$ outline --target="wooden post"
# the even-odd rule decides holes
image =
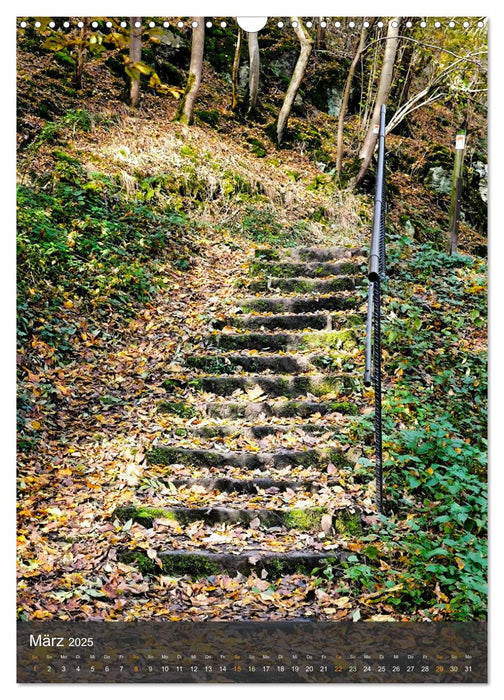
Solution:
[[[463,161],[465,148],[466,133],[466,129],[460,129],[457,133],[455,147],[455,156],[452,182],[449,221],[448,254],[453,255],[457,253],[459,221],[460,215],[460,203],[462,188]]]

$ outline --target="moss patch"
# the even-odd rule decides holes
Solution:
[[[334,466],[339,467],[348,467],[349,464],[351,464],[345,455],[345,453],[340,450],[332,449],[324,450],[321,454],[321,461],[327,460],[331,462]]]
[[[162,413],[166,413],[178,415],[179,417],[186,418],[190,418],[194,417],[198,415],[198,411],[191,406],[181,402],[175,402],[161,401],[158,405],[157,410]]]
[[[182,557],[181,556],[167,555],[161,556],[162,566],[161,568],[142,551],[137,550],[133,550],[122,553],[119,558],[125,563],[132,564],[138,568],[143,574],[157,574],[162,573],[166,575],[177,576],[187,576],[191,578],[201,578],[219,573],[219,567],[217,563],[208,559],[204,555],[192,554],[187,554]]]
[[[255,249],[255,259],[272,260],[278,260],[280,257],[280,253],[275,249],[265,248]]]
[[[127,522],[128,520],[132,520],[141,524],[147,527],[151,527],[156,518],[161,518],[173,520],[177,520],[177,516],[169,509],[143,507],[126,506],[116,509],[114,516],[122,522]]]
[[[357,342],[356,332],[352,329],[348,329],[337,331],[329,331],[313,333],[303,333],[302,347],[306,349],[325,348],[348,351],[355,349]]]
[[[186,358],[185,362],[188,367],[196,369],[199,369],[211,374],[219,374],[232,373],[236,371],[236,365],[231,361],[228,358],[216,356],[193,355]]]
[[[359,411],[358,407],[353,403],[342,401],[344,402],[331,402],[329,405],[329,412],[336,412],[349,415],[358,415]]]
[[[260,311],[266,312],[271,311],[273,306],[270,300],[266,298],[257,298],[247,302],[240,303],[240,307],[243,312],[247,313],[253,311],[262,312]],[[280,305],[275,305],[278,307]]]
[[[302,509],[292,509],[286,512],[284,520],[286,527],[293,529],[299,529],[305,531],[309,531],[319,529],[320,527],[322,516],[327,513],[327,508],[323,507],[318,508]]]
[[[359,513],[352,513],[345,509],[343,509],[335,512],[333,516],[333,526],[336,532],[353,536],[362,535],[362,525]]]
[[[135,566],[143,574],[154,574],[159,573],[159,568],[154,561],[149,558],[146,554],[141,551],[136,550],[132,550],[121,553],[119,556],[120,561]]]
[[[188,450],[180,449],[176,447],[162,446],[158,446],[151,449],[147,455],[147,463],[150,464],[164,465],[168,466],[174,464],[182,464],[190,467],[198,464],[200,465],[218,467],[225,459],[225,454],[209,450],[200,449]]]
[[[167,575],[178,576],[188,576],[192,578],[196,578],[219,574],[219,567],[217,563],[208,559],[203,555],[191,554],[187,554],[183,557],[166,555],[162,557],[163,573]]]
[[[218,124],[220,114],[218,110],[203,110],[195,110],[194,114],[198,119],[207,124],[215,128]]]
[[[255,138],[249,138],[247,140],[251,147],[253,154],[261,158],[266,156],[267,154],[266,148],[263,143],[259,140]]]
[[[184,387],[186,383],[185,381],[169,378],[171,379],[168,379],[164,380],[162,385],[164,389],[168,390],[166,391],[171,391],[175,389],[179,389]]]

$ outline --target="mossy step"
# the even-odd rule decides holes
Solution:
[[[259,314],[237,314],[226,317],[223,321],[218,321],[214,323],[214,328],[220,329],[226,326],[246,330],[268,329],[291,330],[301,330],[308,329],[321,330],[330,329],[343,325],[345,321],[342,317],[333,316],[329,313],[320,313],[274,314],[267,315]]]
[[[176,521],[181,525],[186,525],[198,521],[212,525],[220,523],[237,523],[248,525],[254,521],[259,521],[258,525],[264,528],[279,527],[304,531],[318,532],[322,530],[322,519],[330,510],[326,507],[280,509],[207,507],[189,507],[171,506],[164,508],[151,508],[144,506],[125,506],[117,509],[113,516],[124,523],[130,520],[138,522],[146,527],[152,527],[154,519],[163,519]],[[331,526],[335,533],[342,535],[355,535],[361,531],[360,513],[353,509],[343,508],[335,511],[331,514]]]
[[[193,486],[201,487],[208,491],[217,492],[257,494],[260,490],[274,489],[277,491],[284,491],[288,489],[295,491],[300,490],[306,491],[314,494],[319,492],[322,488],[340,485],[337,481],[328,481],[323,484],[310,481],[297,481],[268,478],[239,479],[223,477],[213,478],[177,478],[166,480],[176,488],[182,487],[189,488]]]
[[[175,447],[170,445],[158,444],[147,453],[147,464],[171,466],[170,465],[181,464],[191,467],[203,466],[220,468],[226,466],[236,467],[251,470],[269,468],[282,468],[288,466],[299,466],[318,467],[322,468],[329,463],[339,466],[345,466],[352,465],[355,460],[351,455],[347,458],[344,451],[337,449],[278,450],[274,452],[261,452],[221,451],[212,449]]]
[[[220,401],[205,403],[205,412],[209,417],[223,419],[227,418],[234,419],[244,418],[248,419],[257,418],[261,416],[292,417],[307,418],[316,414],[325,415],[333,413],[339,413],[349,415],[358,415],[359,410],[353,401],[339,401],[321,402],[306,400],[293,401],[239,402]]]
[[[180,416],[178,417],[189,419],[199,415],[198,409],[194,406],[181,401],[164,401],[164,400],[157,403],[157,411],[161,413],[165,413]]]
[[[256,260],[249,265],[249,273],[251,277],[259,276],[278,277],[323,277],[343,275],[353,275],[360,274],[360,265],[353,262],[307,262],[303,263],[299,262],[275,261],[273,262],[260,260]]]
[[[291,253],[290,257],[295,260],[306,262],[322,262],[346,258],[353,258],[363,256],[367,254],[367,249],[364,247],[353,247],[339,246],[329,247],[303,246],[290,249]]]
[[[323,552],[308,550],[295,550],[283,552],[272,552],[263,550],[245,549],[240,552],[224,550],[218,552],[207,550],[197,550],[189,551],[176,549],[162,551],[157,555],[163,566],[160,567],[141,550],[127,550],[120,553],[119,558],[122,562],[135,565],[144,574],[162,574],[177,577],[185,576],[193,580],[221,573],[247,575],[254,571],[259,573],[266,570],[270,576],[278,577],[296,573],[311,575],[314,570],[325,566],[329,562],[333,563],[333,576],[340,576],[342,572],[337,563],[346,560],[350,553],[340,549]]]
[[[357,333],[352,329],[299,333],[259,333],[255,332],[245,333],[214,333],[208,337],[210,344],[227,351],[240,350],[255,350],[264,351],[268,350],[285,351],[323,349],[337,349],[350,350],[354,349],[357,343]],[[362,320],[357,316],[358,321]]]
[[[236,305],[241,308],[244,313],[254,312],[271,313],[291,313],[295,314],[316,313],[322,310],[331,311],[339,311],[357,307],[361,300],[344,292],[321,296],[312,295],[310,296],[265,296],[250,297],[236,300]]]
[[[220,376],[205,376],[179,379],[175,378],[165,380],[163,386],[168,390],[179,388],[191,387],[199,391],[222,396],[229,396],[238,390],[246,391],[258,387],[266,394],[273,397],[297,397],[310,393],[315,396],[323,396],[328,394],[343,393],[349,390],[357,390],[360,386],[358,376],[347,373],[341,373],[328,375],[320,374],[294,376],[290,375],[263,375],[259,374]]]
[[[322,262],[365,255],[367,250],[362,247],[352,248],[344,246],[334,246],[332,247],[299,247],[283,249],[279,250],[275,248],[261,248],[255,250],[255,258],[267,260],[288,260],[306,262]]]
[[[218,374],[231,374],[239,370],[251,373],[269,371],[291,374],[298,372],[304,372],[315,367],[310,362],[309,356],[282,355],[278,354],[256,355],[247,355],[232,354],[228,355],[192,355],[185,358],[185,363],[188,367]]]
[[[298,423],[254,425],[248,426],[236,424],[218,425],[191,425],[184,429],[184,433],[201,436],[206,438],[215,439],[233,436],[237,436],[246,437],[252,439],[260,439],[272,435],[289,433],[293,432],[301,434],[318,435],[325,434],[332,431],[335,432],[335,425],[320,424]]]
[[[337,276],[337,277],[314,279],[303,277],[272,277],[265,279],[252,281],[246,288],[253,292],[270,292],[276,290],[289,293],[297,292],[303,294],[315,293],[324,294],[338,291],[351,290],[355,289],[356,283],[354,278],[346,276]]]

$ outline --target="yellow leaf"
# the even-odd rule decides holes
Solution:
[[[68,301],[65,301],[63,305],[64,305],[65,308],[69,309],[73,308],[74,305],[72,301],[70,300],[66,300]]]
[[[256,384],[254,387],[246,390],[247,396],[253,401],[263,395],[264,393],[263,389],[258,385]]]
[[[40,430],[41,426],[40,422],[36,420],[35,420],[31,422],[31,425],[32,429],[36,430]]]
[[[341,608],[347,607],[347,606],[349,602],[349,597],[341,597],[336,599],[335,599],[333,603],[336,607]]]
[[[46,619],[52,617],[52,613],[46,610],[35,610],[32,615],[32,619]]]

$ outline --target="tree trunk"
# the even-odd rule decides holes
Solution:
[[[259,80],[259,55],[258,32],[249,32],[248,35],[249,59],[249,97],[248,114],[253,113],[256,107],[258,94]]]
[[[242,38],[242,31],[240,27],[238,27],[238,33],[237,40],[234,57],[232,72],[232,98],[231,109],[235,110],[238,104],[238,89],[239,71],[240,57]]]
[[[369,166],[377,141],[377,133],[374,127],[379,124],[381,106],[387,104],[391,86],[394,64],[397,51],[400,17],[396,17],[389,22],[387,34],[385,50],[376,100],[370,126],[360,154],[363,161],[359,172],[356,178],[354,185],[360,184]]]
[[[414,43],[406,42],[398,51],[396,59],[396,81],[395,86],[391,91],[391,97],[394,102],[399,105],[407,99],[407,92],[404,90],[408,88],[408,76],[410,75],[416,47]]]
[[[361,33],[356,52],[351,65],[349,71],[345,85],[341,103],[338,122],[337,143],[337,153],[336,168],[339,177],[342,168],[343,150],[343,127],[348,105],[349,96],[354,73],[363,51],[368,31],[366,27],[362,26]]]
[[[278,117],[277,126],[277,143],[281,145],[288,120],[294,100],[302,80],[304,76],[313,45],[313,41],[307,33],[301,22],[300,18],[294,17],[290,20],[297,23],[294,30],[299,40],[301,46],[299,56],[295,67]]]
[[[326,27],[323,27],[321,24],[324,19],[323,17],[320,17],[317,24],[316,33],[316,49],[320,49],[324,47],[326,36]]]
[[[188,81],[178,109],[174,120],[190,125],[193,121],[194,111],[194,106],[201,82],[203,66],[204,42],[205,28],[204,17],[196,17],[197,27],[193,28],[191,54]]]
[[[373,92],[373,86],[375,81],[377,70],[379,41],[376,41],[372,61],[372,68],[369,74],[366,91],[365,106],[363,113],[363,117],[361,119],[361,108],[359,111],[359,119],[358,136],[367,131],[369,124],[369,115]],[[363,104],[364,98],[363,90],[361,90],[361,96],[360,103]]]
[[[82,90],[82,79],[84,63],[84,53],[87,36],[87,26],[85,21],[80,31],[80,34],[77,46],[77,56],[75,68],[75,72],[73,78],[73,85],[76,90]]]
[[[137,28],[135,24],[142,21],[140,17],[130,17],[130,34],[129,57],[132,64],[141,62],[142,43],[141,42],[142,30],[141,26]],[[135,77],[131,77],[130,96],[130,107],[135,108],[138,102],[140,89],[140,74],[138,71],[134,71]]]

